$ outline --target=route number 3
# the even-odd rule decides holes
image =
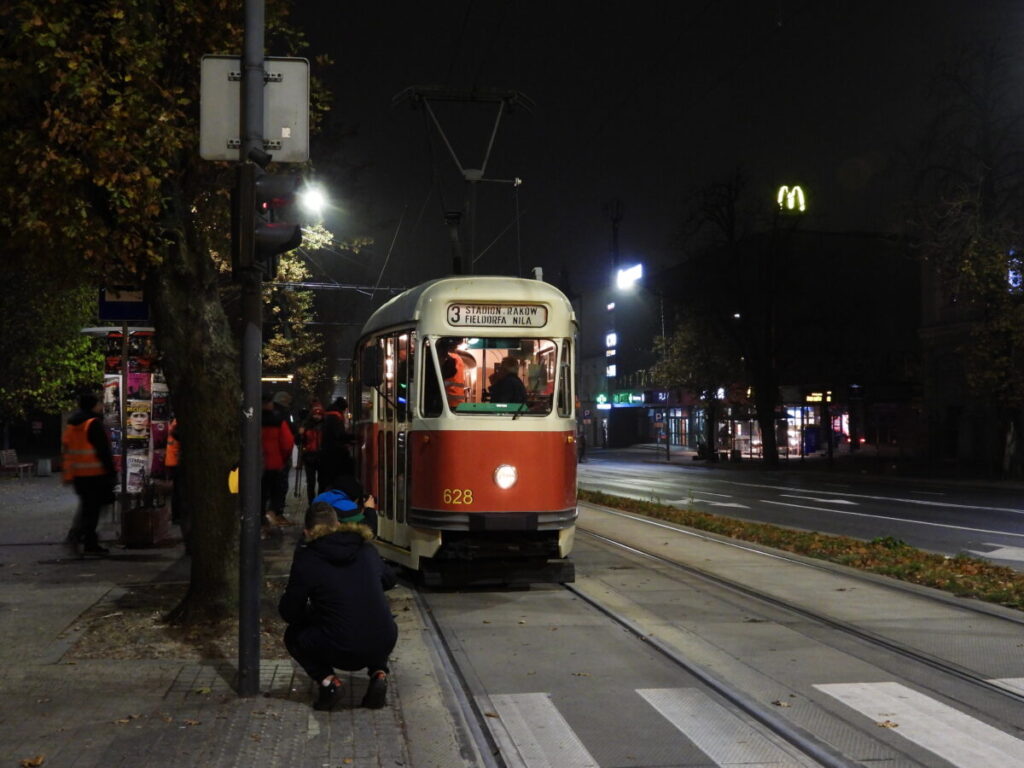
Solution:
[[[445,504],[462,505],[473,504],[473,491],[470,489],[446,489],[443,490],[443,501]]]

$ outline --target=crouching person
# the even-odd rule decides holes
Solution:
[[[314,502],[306,513],[304,537],[295,553],[287,586],[279,604],[279,613],[288,626],[283,639],[289,653],[317,684],[319,692],[313,708],[330,711],[341,698],[341,681],[335,674],[336,669],[351,671],[367,668],[370,680],[361,706],[374,709],[384,707],[388,683],[388,659],[397,641],[397,628],[384,592],[395,586],[396,578],[371,543],[373,535],[359,510],[340,520],[336,510],[328,503]]]

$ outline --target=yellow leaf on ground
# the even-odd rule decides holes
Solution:
[[[45,761],[45,756],[40,754],[33,757],[20,760],[19,764],[20,768],[35,768],[42,765]]]

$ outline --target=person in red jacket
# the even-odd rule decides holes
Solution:
[[[294,437],[289,425],[280,412],[276,411],[271,395],[264,395],[262,402],[262,415],[261,430],[263,461],[263,470],[261,486],[261,496],[264,519],[269,523],[277,525],[289,525],[293,524],[284,515],[287,492],[287,470],[294,445]]]
[[[301,442],[301,466],[305,469],[307,498],[308,504],[312,502],[317,493],[317,480],[322,475],[321,462],[321,449],[323,433],[324,408],[318,401],[314,401],[311,408],[309,415],[299,428],[299,434]]]
[[[102,506],[114,502],[114,488],[116,477],[110,442],[103,424],[102,401],[94,393],[82,394],[78,401],[79,409],[68,420],[62,439],[62,452],[63,482],[72,484],[80,500],[80,508],[67,538],[68,544],[76,549],[82,544],[84,554],[103,556],[109,551],[99,545],[96,531]]]

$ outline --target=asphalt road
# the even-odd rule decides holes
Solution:
[[[949,555],[968,553],[1024,572],[1024,485],[1005,483],[976,483],[906,478],[884,478],[837,472],[779,470],[775,472],[704,465],[666,464],[662,454],[651,451],[593,451],[585,462],[579,465],[580,488],[657,501],[736,518],[865,539],[890,536],[922,549]]]

